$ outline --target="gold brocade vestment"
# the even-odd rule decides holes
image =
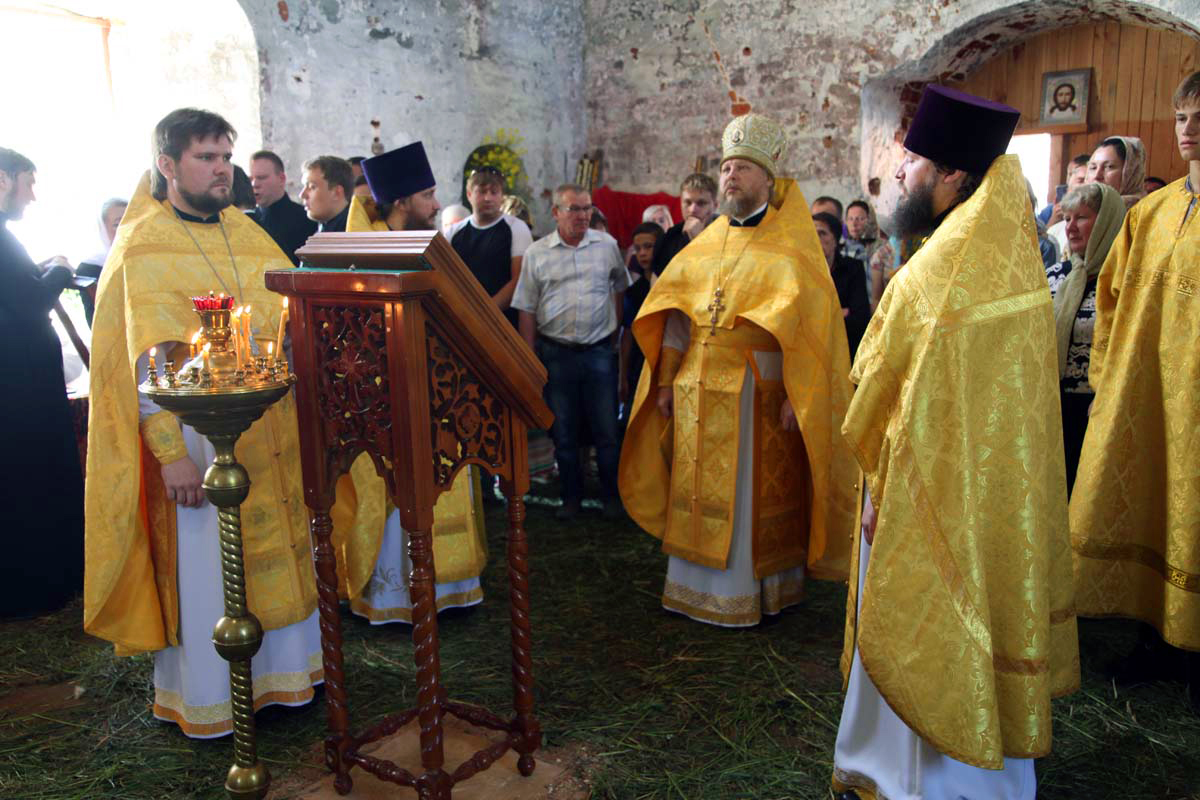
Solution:
[[[1125,616],[1151,623],[1171,645],[1200,651],[1200,348],[1200,222],[1195,221],[1199,208],[1188,209],[1195,198],[1182,178],[1131,208],[1097,280],[1095,330],[1088,377],[1096,391],[1070,507],[1078,612],[1085,616]]]
[[[135,362],[151,347],[166,342],[187,342],[200,325],[190,298],[226,287],[236,294],[239,281],[245,292],[236,302],[251,305],[253,330],[264,339],[274,339],[281,309],[280,297],[264,288],[264,271],[293,267],[265,231],[235,208],[220,213],[228,248],[220,225],[182,221],[166,201],[154,200],[144,176],[129,205],[101,277],[93,327],[86,514],[85,631],[115,643],[119,653],[157,650],[179,643],[175,502],[166,499],[160,465],[189,456],[178,420],[165,410],[140,421]],[[315,610],[316,594],[302,481],[294,401],[290,393],[273,406],[238,439],[236,455],[251,477],[250,492],[241,509],[249,607],[268,631],[304,620]],[[344,503],[337,511],[347,526],[379,527],[383,517],[362,506],[346,508]],[[159,364],[172,359],[179,365],[188,357],[186,345],[160,357]],[[237,275],[230,261],[230,249],[236,261]]]
[[[873,684],[902,721],[941,753],[974,766],[1001,770],[1004,757],[1029,758],[1045,755],[1051,748],[1051,698],[1074,690],[1079,684],[1078,646],[1071,586],[1056,342],[1050,294],[1034,237],[1034,225],[1017,156],[1000,156],[970,199],[955,208],[888,286],[858,352],[851,378],[857,385],[843,429],[865,473],[878,521],[863,586],[851,579],[842,670],[848,676],[855,646]],[[858,576],[859,540],[856,536],[850,575]]]
[[[439,496],[434,508],[433,544],[435,579],[438,583],[454,583],[479,576],[486,563],[487,555],[486,534],[483,519],[481,480],[478,469],[469,468],[456,478],[451,488]],[[355,536],[341,536],[335,523],[334,544],[339,563],[339,574],[345,582],[342,591],[350,597],[356,611],[372,619],[392,619],[391,612],[374,609],[361,601],[360,597],[374,570],[382,542],[383,528],[382,523],[374,529],[353,528]],[[340,497],[347,477],[353,477],[355,486],[366,486],[374,501],[385,504],[389,513],[392,508],[384,482],[377,476],[369,455],[363,454],[356,459],[349,474],[339,481],[338,492]],[[356,196],[352,198],[345,232],[388,231],[387,223],[380,219],[375,203]],[[472,501],[472,486],[477,500]]]
[[[754,228],[732,227],[722,216],[679,253],[649,292],[632,330],[646,357],[621,455],[618,484],[627,511],[644,530],[663,540],[664,552],[703,566],[725,570],[732,539],[738,439],[739,396],[747,367],[757,373],[753,352],[781,352],[783,381],[756,380],[752,553],[755,576],[762,577],[802,565],[817,577],[845,579],[855,512],[858,473],[852,455],[838,434],[848,400],[848,347],[839,302],[804,198],[791,180],[780,180],[765,218]],[[691,320],[691,340],[686,354],[662,346],[667,316],[680,311]],[[671,421],[660,416],[655,401],[659,385],[674,385],[675,412]],[[783,432],[779,420],[784,398],[790,398],[801,432]],[[712,329],[715,281],[721,274],[723,289],[715,333]]]

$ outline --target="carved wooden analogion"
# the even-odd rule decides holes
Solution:
[[[453,785],[488,767],[509,749],[516,750],[521,774],[531,775],[541,734],[533,710],[527,547],[522,497],[528,489],[527,429],[548,426],[552,417],[542,398],[546,372],[441,235],[422,233],[319,234],[298,252],[308,267],[267,273],[267,287],[288,297],[306,502],[311,511],[330,734],[325,742],[326,760],[340,794],[350,792],[353,766],[398,785],[415,787],[421,800],[449,800]],[[357,735],[349,727],[331,514],[337,480],[362,452],[371,456],[409,535],[410,577],[418,704]],[[468,464],[500,476],[509,511],[508,559],[514,711],[511,718],[451,701],[441,686],[431,533],[435,500]],[[442,719],[445,712],[505,734],[505,738],[455,768],[444,765]],[[363,746],[393,733],[416,718],[420,722],[421,773],[361,753]]]

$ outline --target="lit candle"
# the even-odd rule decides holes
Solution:
[[[204,372],[210,372],[210,353],[211,343],[206,342],[202,350],[203,366]]]
[[[156,369],[155,359],[156,351],[156,347],[152,346],[149,350],[149,371],[154,372]]]
[[[242,346],[242,336],[240,318],[243,313],[243,309],[239,306],[231,315],[232,342],[236,358],[237,369],[241,370],[243,361]]]
[[[251,307],[248,303],[243,309],[242,323],[245,352],[245,359],[248,363],[252,361],[253,356],[251,344],[252,340]]]
[[[288,297],[282,298],[282,310],[280,318],[277,336],[274,349],[276,353],[282,353],[287,320],[288,320]]]
[[[198,342],[202,333],[198,331],[191,337],[190,344],[190,358],[194,359],[197,355],[198,351]]]
[[[267,346],[267,350],[268,360],[273,364],[275,360],[274,342],[268,342]]]

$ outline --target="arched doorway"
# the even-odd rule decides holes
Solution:
[[[1055,136],[1049,170],[1060,179],[1071,156],[1090,147],[1103,135],[1120,132],[1141,135],[1142,116],[1170,118],[1169,97],[1182,74],[1200,68],[1187,54],[1181,42],[1200,42],[1200,18],[1187,20],[1149,4],[1119,0],[1101,4],[1050,1],[1015,3],[979,16],[947,34],[917,57],[864,84],[862,99],[860,176],[863,187],[887,185],[901,157],[897,144],[903,137],[924,85],[935,81],[959,86],[979,94],[1015,104],[1024,112],[1018,134],[1038,130],[1036,112],[1040,97],[1035,98],[1031,82],[1040,82],[1042,67],[1068,70],[1100,57],[1092,83],[1100,92],[1086,131]],[[1147,128],[1160,157],[1174,148],[1173,139],[1163,138],[1161,126]],[[1146,53],[1153,52],[1154,78],[1145,75]],[[1147,81],[1154,87],[1154,98],[1144,114]],[[1137,120],[1129,120],[1129,110],[1136,96],[1138,103]],[[1141,54],[1142,68],[1135,70],[1132,62]],[[1164,41],[1170,43],[1165,52],[1156,46]],[[1009,69],[1017,59],[1022,62],[1016,70]],[[1134,121],[1138,130],[1129,131],[1129,122]]]
[[[101,203],[109,197],[128,197],[150,161],[150,140],[154,124],[173,108],[196,105],[225,115],[240,133],[234,158],[243,163],[261,142],[257,53],[251,25],[237,0],[214,0],[183,13],[179,4],[142,0],[55,0],[54,4],[19,0],[0,7],[0,29],[5,32],[5,46],[0,49],[0,73],[7,76],[5,88],[6,112],[0,120],[0,146],[12,148],[32,159],[37,167],[37,200],[12,228],[36,261],[61,253],[74,264],[98,250],[98,215]]]

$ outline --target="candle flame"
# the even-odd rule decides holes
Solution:
[[[248,304],[247,305],[243,307],[243,312],[248,315],[249,315],[251,310],[251,306],[252,305]]]
[[[268,356],[273,355],[274,347],[274,342],[268,342],[267,349]]]
[[[203,353],[207,355],[210,351],[211,347],[211,343],[206,342],[203,348]]]
[[[156,349],[157,348],[152,346],[149,350],[149,355],[152,360],[155,356],[157,351]]]
[[[288,296],[287,298],[286,296],[282,298],[282,305],[285,310],[288,306]]]
[[[196,345],[202,333],[198,330],[199,331],[195,332],[191,338],[190,342],[192,345]]]

